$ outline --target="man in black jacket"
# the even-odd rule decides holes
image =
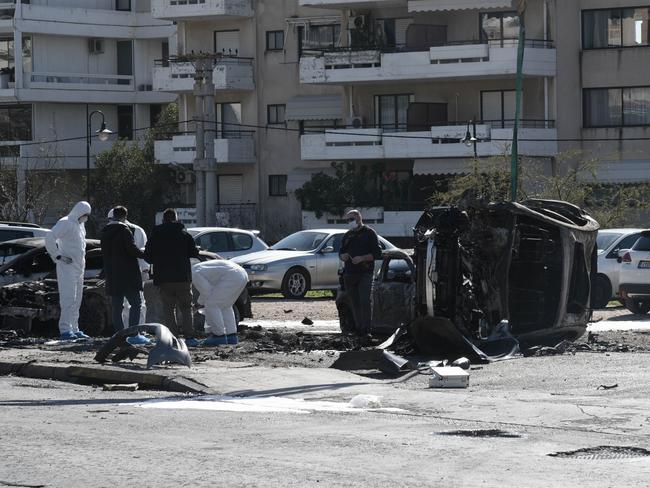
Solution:
[[[145,259],[153,266],[153,284],[159,288],[164,310],[165,324],[175,335],[179,334],[177,315],[178,311],[182,316],[182,332],[189,347],[197,346],[199,342],[194,337],[194,332],[192,308],[191,258],[199,258],[199,252],[192,237],[187,233],[183,224],[177,221],[176,210],[168,209],[163,212],[163,223],[155,227],[145,249]]]
[[[130,306],[129,319],[129,326],[138,325],[140,316],[141,294],[143,287],[142,278],[138,258],[144,258],[144,253],[136,246],[133,234],[130,228],[126,225],[127,211],[126,207],[118,206],[113,209],[113,219],[101,232],[101,246],[103,257],[107,294],[111,297],[113,326],[116,332],[123,329],[122,311],[124,298],[126,298]]]
[[[367,336],[371,331],[371,291],[375,260],[381,259],[381,249],[378,241],[378,237],[374,230],[363,224],[362,216],[358,210],[350,210],[346,216],[350,230],[343,237],[339,255],[340,259],[344,262],[343,277],[343,284],[352,304],[357,336]]]

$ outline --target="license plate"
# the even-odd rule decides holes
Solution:
[[[638,265],[638,268],[641,268],[650,269],[650,261],[640,261]]]

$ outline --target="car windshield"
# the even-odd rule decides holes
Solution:
[[[621,233],[607,233],[599,232],[597,236],[597,249],[599,254],[603,252],[610,247],[610,245],[622,235]]]
[[[271,249],[276,250],[307,251],[315,250],[328,237],[328,233],[309,231],[303,231],[291,235],[283,239],[271,247]]]

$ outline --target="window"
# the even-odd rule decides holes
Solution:
[[[149,127],[153,128],[159,123],[160,115],[161,117],[165,105],[161,104],[152,104],[148,107],[150,107],[149,123]],[[163,130],[167,130],[172,129],[167,127],[163,127]]]
[[[282,104],[275,104],[273,105],[267,105],[267,122],[269,125],[276,124],[285,124],[285,115],[286,105]]]
[[[286,184],[287,186],[287,175],[269,175],[269,196],[287,196]]]
[[[0,107],[0,141],[32,141],[32,105],[6,105]]]
[[[118,11],[131,11],[131,0],[116,0],[116,5],[115,9]]]
[[[480,13],[480,37],[483,42],[499,41],[502,46],[504,40],[513,39],[517,39],[519,34],[519,18],[516,12],[493,12],[489,13]]]
[[[583,93],[583,127],[610,127],[633,126],[650,126],[650,87],[631,87],[629,88],[617,88],[585,89]]]
[[[301,55],[303,51],[312,49],[317,50],[331,49],[339,45],[340,33],[341,29],[339,24],[329,24],[325,25],[311,25],[308,27],[299,27],[299,55]]]
[[[229,252],[229,243],[228,236],[226,232],[213,232],[211,233],[204,234],[198,237],[197,242],[198,246],[202,249],[211,252],[219,253],[220,252]]]
[[[266,31],[266,50],[269,51],[284,50],[284,31]]]
[[[216,104],[215,112],[216,116],[218,137],[226,139],[241,138],[244,133],[241,129],[242,121],[241,103],[238,102],[234,103],[226,103]]]
[[[634,245],[633,244],[632,250],[637,251],[643,251],[645,252],[650,251],[650,236],[642,235]]]
[[[239,233],[232,233],[231,236],[232,237],[233,251],[243,251],[251,249],[253,245],[253,240],[251,236],[247,234]]]
[[[622,239],[610,252],[607,256],[607,259],[614,259],[618,258],[618,251],[621,249],[630,249],[639,238],[640,234],[635,233]]]
[[[118,119],[118,137],[121,139],[133,140],[133,105],[118,105],[117,109]]]
[[[4,230],[0,229],[0,242],[3,242],[11,240],[24,238],[33,237],[33,232],[28,231],[10,230]]]
[[[515,115],[516,91],[512,90],[501,90],[497,91],[481,91],[481,118],[483,122],[489,122],[494,126],[499,126],[504,128],[513,126]]]
[[[402,94],[398,95],[375,95],[375,119],[378,126],[387,131],[397,132],[407,130],[408,122],[408,112],[409,104],[414,100],[414,96],[409,94]]]
[[[622,8],[591,10],[582,11],[582,29],[583,49],[615,48],[620,47],[649,46],[650,16],[650,7],[641,7],[639,8]]]
[[[5,68],[15,68],[14,37],[8,38],[0,38],[0,69]],[[22,42],[22,46],[23,68],[25,72],[31,72],[31,61],[32,57],[31,50],[31,37],[23,37]],[[12,76],[12,82],[13,80],[13,74]]]
[[[329,238],[324,247],[331,247],[333,248],[333,252],[338,254],[340,250],[342,242],[343,236],[343,234],[338,234]]]

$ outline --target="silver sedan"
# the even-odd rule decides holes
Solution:
[[[248,273],[252,291],[276,292],[281,291],[286,298],[302,298],[310,290],[335,290],[339,287],[338,273],[340,262],[338,255],[345,229],[315,229],[297,232],[281,240],[267,250],[233,258],[232,261],[242,265]],[[395,249],[394,245],[379,236],[379,243],[382,250]]]

